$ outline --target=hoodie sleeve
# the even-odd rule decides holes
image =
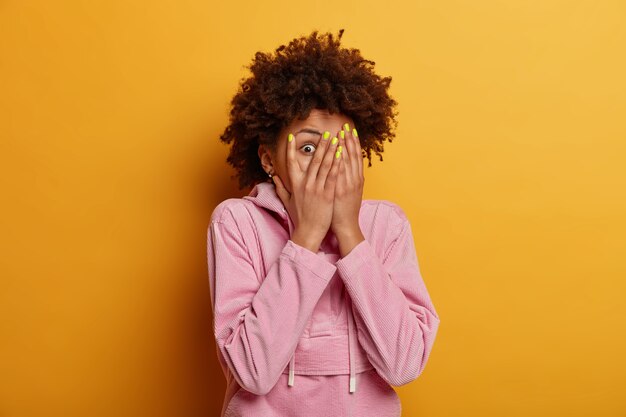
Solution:
[[[384,258],[378,255],[367,239],[360,242],[345,256],[336,262],[339,274],[344,283],[352,302],[358,340],[366,352],[370,361],[382,378],[392,385],[399,386],[410,382],[418,377],[424,369],[434,342],[440,320],[430,298],[420,272],[410,224],[401,210],[401,224],[394,229],[392,240],[385,252]]]
[[[257,247],[257,231],[244,222],[237,223],[231,211],[223,210],[220,215],[213,214],[207,234],[207,257],[213,314],[214,333],[222,364],[227,366],[239,385],[246,390],[258,395],[264,395],[272,389],[287,366],[315,306],[336,270],[335,265],[308,249],[288,240],[281,252],[263,277],[250,252],[252,247]]]

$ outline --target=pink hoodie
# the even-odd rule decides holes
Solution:
[[[291,241],[294,226],[275,190],[274,183],[264,182],[256,185],[246,197],[227,199],[219,204],[212,213],[207,235],[207,260],[218,357],[227,382],[221,417],[306,415],[325,416],[401,416],[401,403],[390,385],[399,386],[415,380],[425,367],[436,336],[439,320],[420,273],[410,223],[399,205],[383,200],[362,200],[359,223],[365,239],[340,259],[337,238],[329,231],[317,254]]]

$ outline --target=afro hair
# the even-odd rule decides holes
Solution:
[[[391,77],[381,77],[373,72],[374,62],[363,58],[359,50],[339,47],[344,29],[340,29],[336,39],[331,32],[319,35],[317,29],[306,37],[302,36],[276,48],[275,53],[257,52],[251,64],[246,67],[253,73],[251,77],[241,79],[238,91],[231,101],[229,124],[220,136],[222,142],[232,145],[226,161],[236,169],[240,189],[268,180],[258,155],[258,147],[262,143],[275,152],[279,132],[297,118],[306,120],[312,109],[326,110],[330,113],[340,113],[353,119],[359,133],[363,156],[367,156],[370,167],[372,150],[382,161],[383,141],[392,142],[397,126],[396,102],[388,93]]]

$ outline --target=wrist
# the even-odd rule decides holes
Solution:
[[[360,228],[359,223],[351,225],[344,227],[337,227],[334,233],[338,239],[348,239],[352,240],[358,238],[365,239]]]
[[[341,258],[347,256],[352,250],[352,249],[365,240],[365,238],[360,229],[359,230],[346,232],[339,234],[335,233],[338,241],[339,250]]]
[[[292,235],[290,239],[295,243],[299,245],[308,249],[314,253],[318,253],[323,237],[319,237],[315,234],[302,229],[296,229]]]

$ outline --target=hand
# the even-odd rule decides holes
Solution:
[[[362,237],[358,219],[361,205],[364,185],[363,166],[363,161],[360,143],[356,129],[350,131],[350,127],[347,123],[344,126],[343,134],[339,134],[340,139],[339,144],[344,148],[340,159],[344,160],[344,163],[340,165],[339,174],[335,191],[335,198],[333,215],[331,223],[331,228],[340,241],[344,236],[357,237]]]
[[[331,138],[321,138],[306,172],[301,169],[296,157],[296,141],[290,133],[292,140],[287,142],[286,150],[287,154],[286,162],[288,175],[291,181],[292,193],[285,188],[282,180],[277,175],[273,176],[276,186],[276,192],[283,203],[294,224],[294,232],[291,240],[316,252],[329,229],[333,214],[333,206],[337,177],[341,168],[343,158],[335,158],[335,152],[340,142],[333,144]]]

